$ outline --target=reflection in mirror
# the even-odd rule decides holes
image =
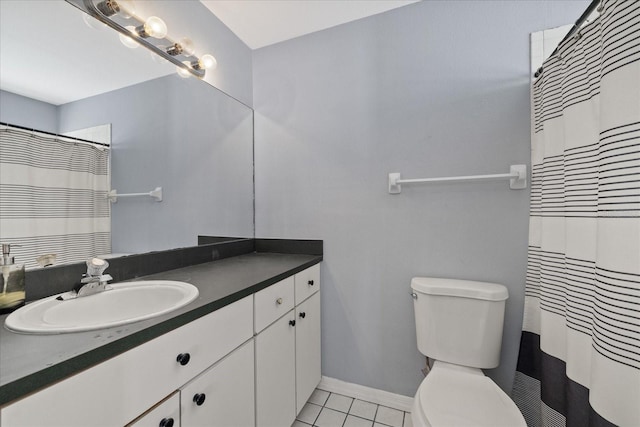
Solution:
[[[251,109],[208,84],[195,78],[183,79],[174,72],[176,67],[154,57],[145,49],[128,49],[121,44],[117,33],[109,28],[85,24],[89,17],[64,1],[4,1],[0,1],[0,122],[61,134],[107,125],[111,139],[111,150],[106,150],[111,174],[109,188],[90,192],[95,197],[102,197],[103,190],[115,189],[120,193],[140,193],[163,187],[163,198],[160,203],[149,197],[121,198],[114,204],[106,204],[110,216],[109,253],[126,254],[197,245],[197,235],[253,237],[253,113]],[[0,241],[24,245],[13,250],[16,260],[33,267],[37,255],[57,253],[59,262],[77,262],[103,253],[87,253],[83,250],[65,251],[59,243],[59,233],[48,232],[52,218],[31,218],[28,228],[50,238],[36,244],[23,237],[1,200],[19,172],[3,167],[0,172]],[[44,178],[25,197],[29,199],[45,193],[50,201],[60,185]],[[31,145],[27,155],[21,148],[17,153],[31,158],[51,156],[52,147],[45,144]],[[59,214],[73,220],[76,208],[66,197],[55,198]],[[0,147],[0,156],[11,151]],[[95,138],[85,131],[80,137]]]

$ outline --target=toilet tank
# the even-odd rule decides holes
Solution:
[[[508,297],[507,287],[499,284],[473,281],[438,278],[415,277],[411,282],[414,298],[414,307],[418,348],[421,353],[433,359],[465,366],[486,369],[499,366],[503,327],[505,302]]]

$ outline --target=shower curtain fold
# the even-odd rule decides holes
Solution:
[[[545,61],[543,74],[533,83],[531,200],[528,261],[525,294],[525,309],[518,364],[512,396],[530,426],[640,426],[640,2],[633,0],[604,0],[601,15],[581,30],[579,35],[563,43],[554,56]]]

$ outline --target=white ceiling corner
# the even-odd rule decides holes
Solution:
[[[300,36],[332,27],[410,4],[419,0],[241,0],[199,0],[251,49],[256,49]]]

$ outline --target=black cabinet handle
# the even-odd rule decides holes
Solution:
[[[201,406],[205,401],[206,396],[205,395],[204,393],[199,393],[194,395],[193,400],[196,404],[197,406]]]
[[[190,354],[188,353],[181,353],[177,356],[176,360],[179,364],[183,366],[188,364],[190,360]]]
[[[308,283],[309,286],[314,286],[314,280],[309,280]]]
[[[174,423],[174,419],[172,418],[164,418],[160,421],[159,426],[160,427],[173,427]]]
[[[290,326],[295,327],[296,323],[296,321],[294,320],[290,320],[289,323]]]
[[[300,314],[299,312],[299,317],[303,319],[306,317],[306,313],[305,312],[301,312]]]

